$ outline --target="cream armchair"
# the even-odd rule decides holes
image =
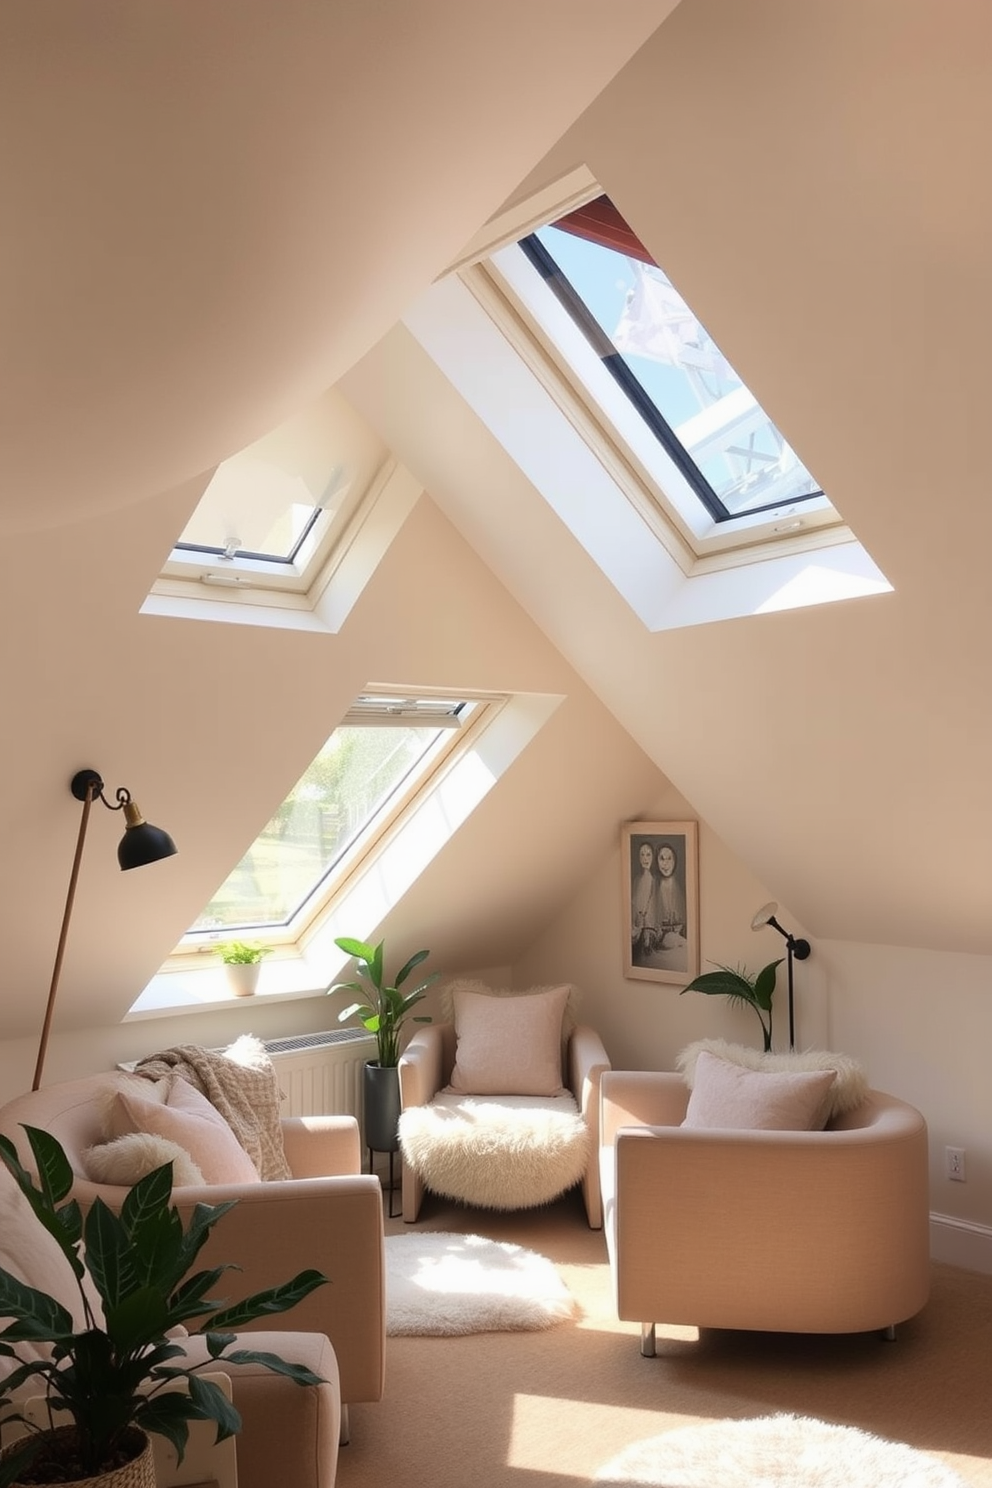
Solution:
[[[609,1059],[599,1035],[589,1026],[578,1024],[566,1034],[562,1059],[562,1084],[571,1094],[589,1133],[589,1160],[581,1179],[581,1189],[589,1227],[596,1229],[602,1226],[597,1154],[599,1146],[599,1084],[602,1073],[609,1068]],[[401,1102],[404,1113],[411,1108],[428,1106],[450,1081],[456,1054],[456,1036],[453,1022],[441,1022],[417,1028],[400,1059]],[[408,1162],[404,1162],[402,1175],[403,1219],[412,1224],[418,1217],[426,1189],[423,1181]],[[515,1104],[526,1105],[525,1098],[515,1097]]]
[[[830,1333],[883,1330],[893,1338],[895,1325],[915,1315],[927,1301],[930,1277],[929,1250],[927,1128],[919,1110],[878,1090],[823,1131],[769,1131],[681,1128],[689,1093],[679,1074],[614,1071],[602,1074],[600,1168],[606,1237],[619,1319],[642,1323],[641,1353],[655,1354],[655,1323],[768,1331]]]
[[[174,1200],[185,1221],[197,1204],[238,1200],[211,1234],[200,1257],[203,1267],[232,1262],[242,1269],[226,1273],[225,1286],[232,1301],[283,1281],[310,1266],[324,1271],[332,1283],[313,1292],[287,1317],[293,1329],[327,1335],[337,1358],[342,1408],[342,1440],[347,1440],[347,1404],[380,1400],[384,1385],[385,1345],[384,1235],[380,1184],[376,1177],[362,1174],[359,1126],[350,1115],[283,1118],[282,1131],[292,1179],[174,1189]],[[99,1195],[111,1208],[119,1209],[127,1189],[93,1182],[86,1177],[84,1150],[103,1141],[102,1118],[115,1090],[134,1077],[115,1071],[49,1086],[16,1098],[0,1108],[0,1130],[25,1151],[23,1124],[49,1130],[61,1143],[77,1177],[72,1194],[85,1209]],[[288,1320],[279,1315],[253,1323],[253,1329],[284,1329]]]

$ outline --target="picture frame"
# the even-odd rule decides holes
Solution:
[[[625,978],[685,985],[699,974],[698,827],[696,821],[673,822],[627,822],[621,826],[621,859],[623,911],[622,940]]]

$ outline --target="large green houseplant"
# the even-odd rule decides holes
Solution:
[[[39,1221],[61,1248],[79,1295],[85,1327],[77,1331],[71,1313],[59,1298],[36,1289],[0,1267],[0,1318],[10,1320],[0,1331],[0,1355],[13,1364],[0,1386],[0,1423],[22,1423],[29,1433],[0,1455],[0,1488],[23,1482],[67,1483],[105,1473],[144,1445],[144,1432],[166,1436],[182,1460],[190,1420],[213,1420],[219,1440],[240,1430],[240,1415],[216,1385],[198,1376],[202,1365],[188,1364],[181,1337],[169,1337],[170,1330],[185,1329],[205,1335],[211,1362],[255,1362],[302,1385],[322,1382],[312,1371],[267,1352],[233,1348],[235,1332],[259,1317],[286,1311],[328,1280],[317,1270],[305,1270],[288,1282],[226,1307],[208,1296],[229,1266],[222,1265],[188,1274],[210,1231],[233,1204],[197,1205],[186,1229],[172,1201],[172,1163],[150,1173],[129,1190],[118,1216],[98,1197],[84,1216],[70,1193],[75,1176],[60,1144],[49,1132],[24,1126],[38,1172],[38,1183],[22,1164],[12,1141],[0,1134],[0,1155]],[[37,1382],[51,1412],[67,1412],[72,1424],[67,1429],[39,1428],[22,1416],[19,1406],[27,1383]],[[43,1357],[18,1355],[16,1344],[42,1345]],[[175,1380],[186,1380],[188,1391],[165,1387]]]
[[[328,991],[351,990],[363,999],[340,1011],[339,1022],[355,1016],[376,1039],[378,1062],[381,1067],[396,1067],[399,1060],[399,1033],[407,1018],[412,1016],[414,1022],[432,1022],[429,1016],[411,1014],[413,1007],[422,1000],[427,990],[441,975],[436,971],[406,993],[399,991],[412,971],[430,955],[428,949],[416,952],[398,972],[392,985],[387,983],[384,965],[384,940],[373,946],[348,936],[335,939],[336,945],[356,960],[360,981],[335,983]]]
[[[769,1052],[772,1047],[772,1000],[775,988],[777,968],[784,958],[779,958],[752,975],[745,967],[732,968],[721,964],[716,971],[698,976],[682,988],[682,993],[694,991],[713,996],[724,996],[731,1000],[753,1008],[761,1023],[764,1051]]]
[[[357,993],[361,999],[340,1011],[339,1022],[355,1017],[376,1040],[377,1060],[365,1062],[363,1089],[363,1108],[365,1141],[370,1150],[395,1152],[399,1143],[397,1132],[401,1105],[398,1072],[400,1031],[408,1018],[415,1022],[431,1023],[430,1016],[413,1014],[413,1010],[441,973],[434,972],[408,990],[401,990],[410,975],[431,953],[427,950],[418,951],[402,966],[391,985],[387,980],[384,961],[384,941],[371,945],[350,937],[336,938],[335,945],[355,959],[360,980],[334,984],[328,991],[347,990]]]

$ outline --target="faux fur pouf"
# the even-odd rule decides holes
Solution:
[[[440,1094],[427,1106],[408,1108],[399,1119],[399,1140],[403,1157],[432,1192],[477,1207],[493,1209],[525,1209],[551,1202],[582,1179],[589,1159],[590,1134],[572,1097],[474,1097]]]
[[[675,1430],[628,1447],[596,1474],[595,1483],[620,1488],[645,1485],[649,1488],[756,1488],[883,1488],[967,1488],[960,1476],[935,1458],[905,1445],[852,1428],[790,1414],[737,1421],[726,1420]]]

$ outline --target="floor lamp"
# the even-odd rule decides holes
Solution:
[[[100,799],[109,810],[124,812],[125,833],[118,847],[118,860],[122,871],[141,866],[175,854],[177,850],[172,838],[164,831],[146,822],[127,790],[120,787],[116,792],[116,805],[111,804],[104,795],[104,783],[98,771],[84,768],[75,774],[70,784],[71,793],[83,807],[41,1036],[32,1086],[32,1090],[39,1089],[49,1037],[91,806],[95,799]]]
[[[789,1040],[790,1051],[795,1049],[794,997],[793,959],[804,960],[811,955],[811,946],[808,940],[796,937],[784,929],[775,917],[778,906],[774,901],[761,907],[752,918],[751,928],[756,931],[768,925],[775,929],[785,938],[787,947]]]

